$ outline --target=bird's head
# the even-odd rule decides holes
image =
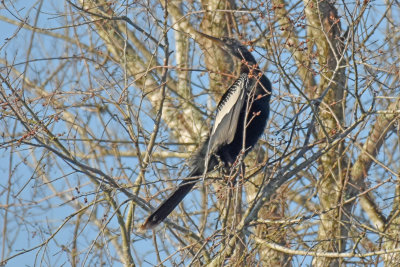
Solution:
[[[236,56],[236,57],[241,58],[244,56],[243,53],[247,53],[248,51],[245,45],[241,44],[243,43],[238,40],[233,38],[225,37],[223,37],[219,40],[221,41],[220,46],[223,49],[230,54]]]
[[[250,53],[247,49],[245,45],[244,45],[238,40],[233,38],[227,37],[217,38],[200,32],[196,32],[200,35],[210,40],[214,43],[216,44],[228,53],[240,59],[247,59],[247,57],[251,56],[252,59],[252,57]]]

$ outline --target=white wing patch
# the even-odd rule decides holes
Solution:
[[[243,96],[244,95],[241,89],[245,88],[245,84],[247,81],[247,79],[243,79],[241,76],[237,81],[237,84],[233,85],[232,88],[233,89],[231,93],[227,95],[227,96],[223,103],[221,103],[216,116],[215,118],[214,125],[212,130],[211,135],[215,133],[216,127],[220,124],[222,120],[228,113],[232,111],[232,109],[237,102],[241,95]]]

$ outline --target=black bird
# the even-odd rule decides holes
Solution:
[[[141,227],[141,229],[147,229],[155,227],[167,217],[190,191],[198,180],[209,171],[212,171],[221,161],[226,169],[230,168],[235,162],[242,150],[245,156],[256,143],[263,132],[269,115],[269,105],[271,94],[271,84],[267,77],[261,72],[252,54],[238,40],[226,37],[219,39],[199,32],[200,35],[211,40],[228,53],[241,60],[240,76],[229,88],[224,94],[218,104],[214,120],[214,124],[208,138],[202,145],[200,149],[194,156],[189,164],[190,168],[189,175],[169,197],[149,216]]]

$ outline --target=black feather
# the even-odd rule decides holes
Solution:
[[[224,44],[220,47],[242,61],[240,77],[229,88],[225,93],[219,103],[216,110],[215,122],[211,131],[210,136],[191,160],[190,165],[190,171],[187,177],[178,187],[146,220],[141,228],[144,229],[152,228],[164,220],[175,208],[191,190],[199,178],[215,168],[220,160],[224,163],[227,169],[236,159],[244,147],[245,149],[244,154],[246,155],[256,143],[264,131],[269,114],[269,103],[271,95],[271,84],[267,77],[261,73],[257,66],[254,58],[251,54],[239,41],[229,38],[222,38],[219,42]],[[245,143],[243,147],[243,135],[245,133]]]

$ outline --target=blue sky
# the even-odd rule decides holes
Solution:
[[[24,165],[23,158],[31,159],[31,151],[22,146],[14,149],[19,152],[20,158],[10,158],[10,149],[0,149],[0,161],[4,163],[0,165],[0,177],[8,177],[10,172],[17,171],[10,182],[17,184],[20,191],[11,192],[24,201],[16,203],[11,195],[10,203],[30,205],[32,195],[36,196],[35,200],[43,200],[37,206],[33,205],[25,210],[25,214],[9,214],[9,222],[8,233],[16,239],[15,245],[12,249],[11,255],[17,253],[21,250],[31,248],[39,244],[51,234],[50,230],[58,227],[73,210],[57,197],[50,197],[48,201],[44,198],[53,195],[49,190],[40,191],[43,187],[37,173],[33,172],[32,168]],[[54,38],[37,33],[32,37],[32,32],[22,29],[18,30],[18,26],[13,25],[0,21],[0,48],[1,58],[7,58],[9,62],[22,63],[27,60],[26,54],[31,38],[35,41],[35,45],[28,59],[38,59],[25,71],[30,78],[43,77],[40,72],[58,65],[59,60],[46,60],[54,57],[73,56],[76,51],[71,52]],[[67,226],[57,234],[55,239],[48,244],[45,250],[35,250],[17,257],[9,262],[9,266],[33,266],[34,258],[37,264],[42,261],[54,263],[56,257],[58,265],[69,265],[66,255],[63,251],[64,246],[68,247],[71,243],[72,226]],[[293,97],[298,95],[294,89],[290,88],[292,92],[288,93],[282,80],[279,80],[278,71],[273,66],[268,69],[269,76],[274,83],[273,119],[270,123],[269,133],[275,133],[294,115],[290,112],[280,113],[289,104]],[[86,193],[89,202],[95,198],[94,189],[85,184],[90,182],[79,174],[72,171],[67,164],[61,162],[54,166],[49,167],[54,179],[67,175],[71,177],[67,180],[72,183],[67,186],[62,178],[51,183],[59,190],[69,195],[80,195],[79,200],[83,202]],[[53,28],[52,33],[63,33],[68,29],[58,28],[63,23],[62,18],[58,16],[57,3],[52,1],[44,1],[37,24],[41,28]],[[149,253],[147,260],[154,264],[153,244],[151,239],[143,239],[132,234],[133,246],[143,253]],[[67,78],[71,90],[75,89],[73,80],[85,77],[85,66],[81,62],[70,66],[71,76]],[[17,1],[12,9],[18,10],[22,19],[29,13],[28,22],[32,24],[36,14],[35,9],[25,5],[23,1]],[[369,43],[370,47],[377,49],[385,49],[385,43],[381,34],[377,34]],[[110,157],[104,159],[104,165],[98,167],[116,176],[123,172],[109,169],[110,162],[116,159]],[[95,227],[87,226],[83,229],[88,236],[100,238],[104,238]],[[121,162],[132,169],[129,173],[135,176],[137,171],[134,167],[136,160],[132,158],[123,158]],[[365,34],[373,27],[377,17],[368,16],[367,29],[359,29],[360,34]],[[93,128],[99,121],[88,113],[87,117],[88,125]],[[38,104],[33,106],[39,111],[49,115],[53,110],[44,108]],[[89,251],[92,240],[84,240],[80,245],[86,248],[82,251]],[[112,120],[110,115],[104,115],[104,119],[110,121],[110,127],[119,127],[119,124]],[[80,81],[78,90],[84,91],[90,87],[88,83]],[[182,161],[175,159],[168,163],[179,168]],[[0,15],[15,19],[4,9],[0,9]],[[364,94],[365,103],[370,103],[371,91]],[[207,102],[208,96],[198,97],[199,105]],[[278,142],[282,136],[271,135],[268,140]],[[189,198],[184,202],[190,209],[195,203]],[[97,213],[107,213],[107,207],[99,206]],[[151,118],[144,111],[141,115],[142,120],[147,121]],[[200,78],[204,84],[208,85],[208,78],[206,74]],[[11,131],[14,125],[1,123],[0,127],[6,127]],[[6,203],[6,194],[0,194],[0,203]],[[57,84],[56,80],[48,84],[49,88],[56,88]],[[96,137],[101,138],[105,136],[103,132],[95,132]],[[121,70],[116,69],[116,77],[123,77]],[[181,168],[169,172],[172,176],[179,173]],[[378,10],[377,14],[381,14],[379,2],[373,8]],[[134,101],[139,101],[142,96],[133,94]],[[144,123],[144,127],[151,131],[153,125]],[[16,67],[21,71],[26,67],[23,63]],[[398,60],[387,55],[387,62]],[[4,178],[1,183],[1,191],[6,185]],[[79,186],[80,193],[74,192],[74,186]],[[113,254],[112,246],[104,250]],[[169,137],[161,132],[160,139]],[[369,131],[362,131],[361,136],[366,136]],[[17,224],[24,224],[26,227],[16,228]],[[41,154],[46,152],[39,149],[35,153]],[[192,196],[199,196],[199,192],[192,192]],[[30,2],[31,7],[36,7],[35,2]],[[195,60],[196,69],[201,64]],[[101,81],[97,80],[95,86],[101,85]],[[4,210],[0,208],[0,214],[4,216]],[[4,220],[0,220],[0,226],[3,227]],[[265,58],[258,58],[265,64]],[[60,133],[64,130],[60,129],[54,128]],[[68,133],[67,137],[72,137],[73,133]],[[48,255],[52,255],[53,259],[47,259]],[[377,32],[384,30],[384,25]],[[6,38],[14,38],[9,42]],[[93,68],[93,72],[101,73]],[[390,187],[383,191],[391,191]],[[198,78],[198,73],[192,73]],[[33,194],[37,189],[38,195]],[[111,225],[115,225],[112,218]],[[41,51],[40,47],[46,47]],[[350,79],[350,87],[353,85]],[[45,233],[42,237],[39,233]],[[349,76],[355,75],[350,72]],[[292,209],[298,208],[293,205]],[[280,101],[276,100],[280,96]],[[163,257],[167,255],[162,253]]]

